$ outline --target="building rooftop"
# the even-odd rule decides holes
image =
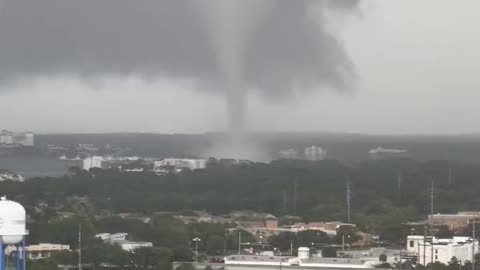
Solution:
[[[255,255],[232,255],[226,257],[226,260],[234,261],[255,262],[276,262],[278,263],[283,262],[287,262],[291,259],[297,257],[279,256],[275,256]]]
[[[308,259],[301,259],[302,263],[306,263],[325,264],[346,264],[359,265],[363,265],[368,261],[366,260],[361,259],[345,258],[330,258],[316,257],[312,257]]]
[[[300,259],[296,257],[282,256],[272,256],[250,255],[232,255],[225,258],[226,264],[239,264],[248,265],[246,264],[255,265],[279,265],[277,264],[308,266],[328,267],[339,268],[370,268],[374,264],[372,260],[363,259],[341,258],[333,258],[311,257],[307,259]],[[375,258],[375,262],[377,262],[379,258]]]
[[[130,244],[134,245],[136,244],[140,245],[147,244],[151,244],[151,242],[136,241],[124,240],[114,240],[116,241],[111,241],[114,243],[119,245]]]

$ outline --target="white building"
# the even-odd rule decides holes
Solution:
[[[153,244],[150,242],[137,242],[126,240],[119,240],[121,241],[116,241],[115,244],[119,245],[122,249],[129,252],[133,252],[136,249],[144,247],[153,247]]]
[[[102,233],[95,235],[95,237],[102,240],[107,243],[120,246],[123,250],[130,252],[134,251],[136,249],[144,247],[153,247],[153,244],[150,242],[138,242],[126,240],[126,237],[129,235],[126,233],[116,233],[112,234],[108,233]]]
[[[96,234],[95,237],[104,241],[115,241],[126,240],[126,237],[129,235],[126,233],[116,233],[112,234],[108,233],[99,233],[101,234]]]
[[[454,256],[463,264],[468,261],[472,262],[473,254],[478,252],[478,241],[468,237],[455,237],[451,239],[441,239],[433,238],[432,243],[425,241],[424,236],[419,236],[413,235],[407,237],[407,253],[416,256],[418,264],[427,265],[432,262],[439,262],[444,264],[448,264]]]
[[[308,247],[299,247],[298,252],[298,257],[285,256],[257,255],[233,255],[224,257],[225,265],[230,266],[248,266],[252,268],[264,266],[273,266],[281,268],[284,267],[290,267],[294,266],[302,268],[311,268],[340,269],[372,269],[376,265],[378,265],[378,258],[374,258],[373,260],[365,259],[343,258],[325,258],[312,256]]]
[[[24,134],[24,145],[27,146],[34,146],[34,134],[30,132],[28,132]]]
[[[9,145],[17,145],[30,146],[34,146],[34,134],[30,132],[22,133],[15,133],[5,130],[3,130],[0,135],[0,144]]]
[[[304,153],[305,151],[305,156],[306,160],[316,161],[325,159],[327,155],[327,151],[323,149],[320,147],[315,146],[311,146],[306,148],[305,147]]]
[[[368,153],[370,157],[370,158],[374,159],[393,158],[403,158],[408,157],[408,151],[403,149],[390,149],[381,147],[377,147],[377,148],[369,150]]]
[[[2,132],[0,136],[0,144],[4,144],[9,145],[14,143],[13,140],[13,133],[9,131],[5,130],[2,130]]]
[[[188,169],[192,170],[201,169],[205,169],[206,167],[207,161],[204,159],[187,159],[167,158],[169,159],[165,159],[158,161],[154,161],[154,170],[156,170],[167,167],[173,167],[176,169]]]
[[[102,168],[102,162],[104,161],[103,157],[97,156],[93,156],[83,160],[83,169],[88,171],[89,170],[92,168]]]

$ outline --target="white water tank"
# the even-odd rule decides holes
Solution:
[[[301,259],[309,259],[310,257],[310,249],[307,247],[299,247],[298,250],[298,258]]]
[[[23,241],[25,235],[29,234],[26,229],[26,212],[24,207],[20,204],[16,202],[8,200],[3,196],[0,201],[0,240],[2,244],[17,244]]]

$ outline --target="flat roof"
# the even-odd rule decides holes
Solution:
[[[295,258],[297,257],[283,256],[277,256],[257,255],[231,255],[226,257],[227,260],[240,261],[264,262],[288,262],[289,259]]]
[[[344,264],[361,265],[366,264],[367,260],[360,259],[346,258],[328,258],[316,257],[312,257],[308,259],[301,259],[302,263],[307,263],[326,264]]]

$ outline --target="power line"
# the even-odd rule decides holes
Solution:
[[[78,242],[79,246],[78,251],[78,270],[82,270],[82,236],[81,232],[82,234],[81,228],[82,230],[81,224],[79,224],[78,237]]]
[[[431,202],[430,201],[431,211],[431,216],[433,220],[434,210],[434,181],[432,181],[431,186],[431,192],[430,196]]]
[[[350,181],[347,177],[346,187],[347,205],[347,223],[351,223],[351,190]]]

